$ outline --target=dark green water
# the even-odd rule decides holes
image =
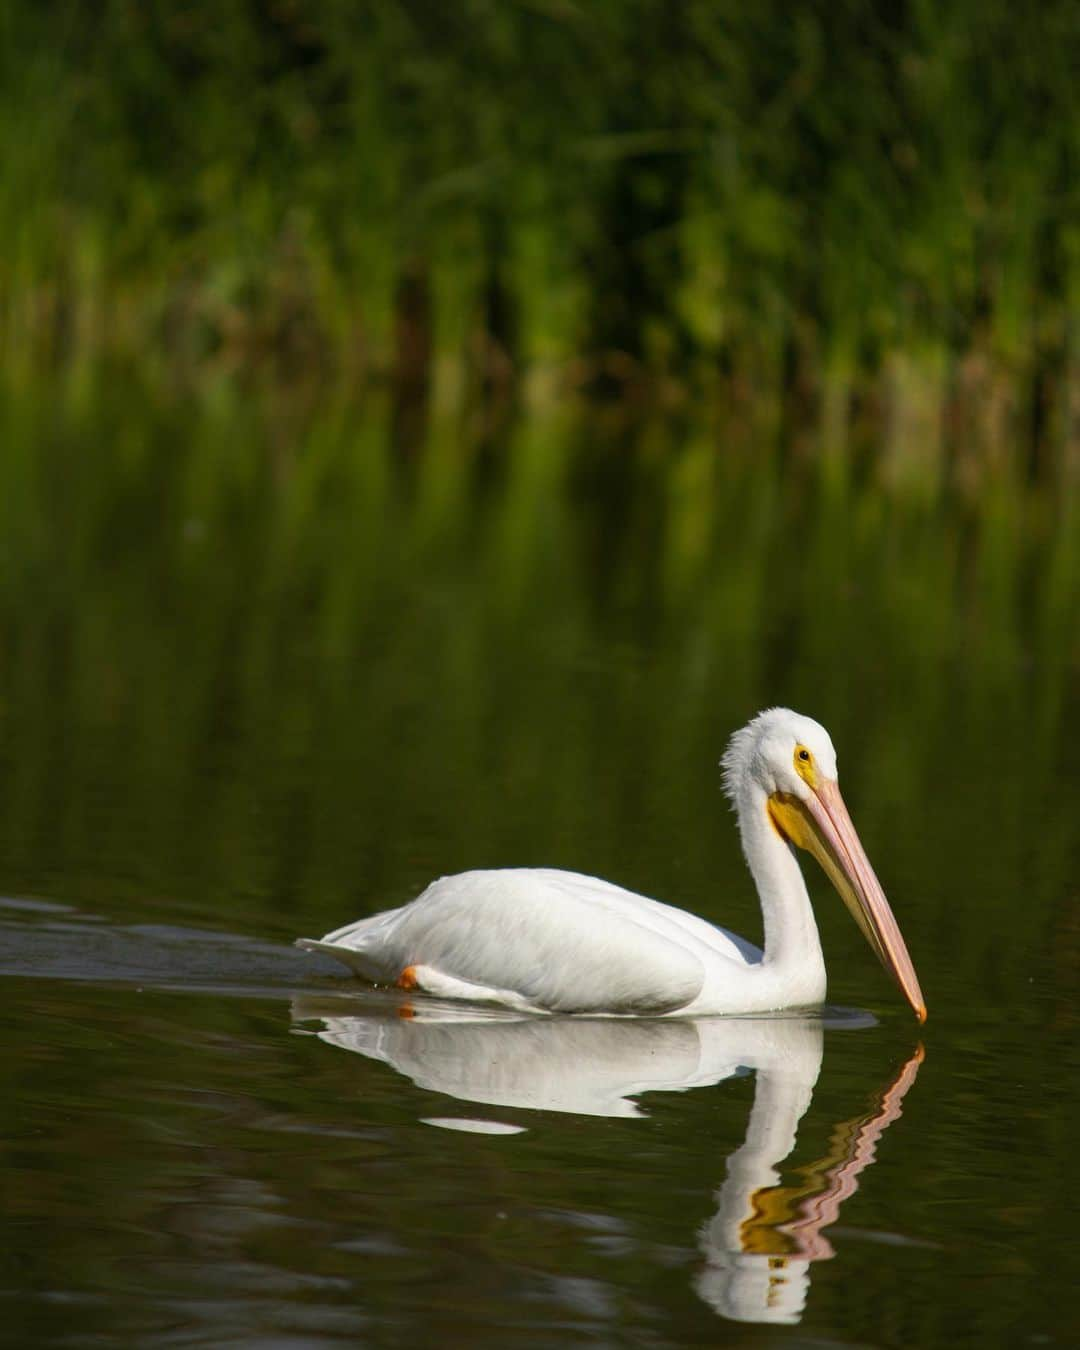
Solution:
[[[386,400],[278,400],[229,387],[164,397],[120,377],[6,392],[0,402],[0,899],[5,1151],[1,1339],[14,1346],[630,1345],[1074,1345],[1077,1070],[1080,542],[1075,504],[1013,482],[949,472],[935,485],[883,487],[871,447],[827,460],[758,426],[573,411],[416,423]],[[756,904],[715,768],[727,734],[760,707],[782,701],[820,718],[834,735],[847,801],[907,937],[931,1013],[920,1032],[827,885],[812,877],[831,978],[826,1018],[689,1023],[462,1020],[358,986],[288,944],[412,896],[433,876],[475,865],[548,864],[598,873],[760,938]]]

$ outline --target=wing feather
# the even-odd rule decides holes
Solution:
[[[470,984],[513,992],[533,1006],[559,1012],[664,1013],[688,1005],[703,988],[706,956],[740,956],[726,935],[695,917],[589,877],[548,869],[510,869],[464,873],[436,881],[411,904],[335,931],[318,944],[321,951],[335,945],[349,949],[341,958],[373,979],[395,979],[406,966],[423,965]]]

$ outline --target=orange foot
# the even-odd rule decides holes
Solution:
[[[415,966],[411,965],[403,969],[396,982],[397,987],[408,990],[418,987],[418,980]]]

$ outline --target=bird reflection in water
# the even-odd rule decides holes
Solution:
[[[305,998],[293,1002],[296,1021],[321,1021],[320,1040],[386,1063],[422,1088],[475,1103],[597,1116],[634,1117],[645,1114],[634,1098],[650,1091],[678,1091],[715,1084],[748,1069],[755,1073],[755,1094],[744,1141],[728,1158],[726,1178],[716,1194],[716,1213],[698,1233],[704,1264],[695,1282],[699,1296],[723,1317],[745,1322],[798,1323],[806,1305],[812,1263],[835,1254],[822,1231],[837,1219],[841,1204],[857,1189],[859,1174],[873,1161],[878,1138],[897,1117],[924,1055],[921,1045],[876,1095],[868,1111],[835,1125],[825,1157],[796,1171],[794,1184],[782,1184],[778,1167],[796,1147],[798,1127],[809,1107],[822,1063],[824,1028],[859,1023],[853,1016],[671,1019],[540,1018],[425,1002],[356,1013],[356,1001]],[[485,1121],[462,1121],[459,1127],[483,1130]],[[494,1132],[512,1128],[490,1121]]]
[[[834,1251],[822,1231],[837,1220],[842,1203],[857,1190],[859,1174],[874,1161],[877,1140],[901,1112],[902,1100],[914,1081],[925,1052],[920,1044],[891,1080],[873,1098],[871,1110],[835,1125],[825,1157],[794,1172],[800,1181],[784,1186],[776,1167],[794,1151],[798,1126],[808,1107],[820,1064],[820,1050],[810,1078],[803,1072],[810,1064],[756,1065],[755,1097],[743,1145],[729,1157],[726,1180],[716,1195],[717,1213],[701,1228],[700,1244],[706,1263],[695,1284],[702,1299],[730,1320],[795,1324],[800,1321],[809,1291],[811,1262],[832,1258]]]

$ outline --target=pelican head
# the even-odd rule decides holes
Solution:
[[[826,729],[817,722],[784,707],[766,710],[733,735],[723,759],[724,785],[742,820],[744,811],[764,809],[775,832],[787,845],[805,849],[815,857],[849,909],[865,937],[910,1004],[920,1022],[924,1022],[927,1014],[919,983],[899,927],[859,839],[841,795],[837,779],[836,753]]]

